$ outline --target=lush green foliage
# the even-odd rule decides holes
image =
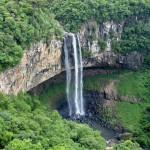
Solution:
[[[56,19],[57,19],[64,25],[65,29],[65,30],[70,31],[74,31],[78,30],[81,26],[81,24],[89,19],[91,19],[91,16],[95,15],[97,11],[98,7],[98,2],[97,4],[96,0],[92,1],[86,0],[80,1],[82,0],[75,0],[77,1],[71,0],[64,0],[66,1],[55,0],[53,3],[52,7],[52,11],[56,14]]]
[[[44,150],[42,149],[57,150],[86,150],[105,150],[105,141],[100,135],[98,131],[94,131],[86,125],[79,124],[69,121],[63,120],[59,114],[55,111],[51,112],[39,101],[37,97],[32,97],[26,94],[20,93],[18,96],[7,96],[3,94],[0,94],[0,133],[1,131],[0,138],[0,147],[9,150],[9,149],[13,150],[22,149],[27,150],[31,149],[36,150]]]
[[[117,22],[121,22],[126,20],[130,18],[133,18],[137,16],[140,18],[145,18],[150,16],[150,4],[149,0],[142,1],[138,0],[131,0],[133,1],[125,0],[91,0],[93,1],[85,0],[75,0],[77,1],[71,0],[67,0],[63,1],[55,0],[53,3],[52,7],[52,11],[56,14],[56,19],[57,19],[64,25],[66,30],[73,31],[80,29],[81,24],[88,20],[89,19],[94,19],[98,21],[100,23],[113,20]]]
[[[98,40],[98,44],[100,47],[102,52],[103,51],[106,49],[107,44],[105,40],[101,38]]]
[[[116,110],[113,110],[113,108],[106,108],[102,110],[103,112],[101,119],[106,122],[114,128],[124,126],[127,131],[130,135],[124,135],[127,137],[124,139],[130,139],[139,143],[144,147],[150,147],[149,126],[149,114],[150,116],[148,105],[149,107],[150,100],[149,96],[150,86],[150,71],[148,70],[135,72],[127,70],[123,70],[125,71],[121,71],[117,74],[107,75],[98,75],[84,79],[84,89],[87,90],[95,90],[99,91],[104,87],[105,87],[111,79],[115,80],[117,90],[119,94],[120,95],[124,96],[126,95],[130,96],[134,96],[141,99],[143,101],[135,103],[126,102],[120,101],[122,102],[116,102]],[[116,114],[114,119],[113,116],[114,112]]]
[[[115,41],[117,42],[112,46],[114,46],[114,50],[118,51],[119,52],[125,52],[123,51],[127,52],[136,51],[145,53],[143,52],[147,53],[146,54],[150,52],[150,24],[148,23],[147,23],[140,21],[134,21],[136,22],[128,23],[128,25],[124,27],[122,35],[122,40],[119,42]]]
[[[136,137],[137,142],[138,142],[144,147],[150,147],[150,106],[148,106],[146,110],[145,109],[144,114],[141,120],[140,121],[141,126],[140,124],[141,129],[140,132],[139,132],[135,135]]]
[[[116,87],[117,85],[117,89],[119,93],[119,94],[123,95],[127,95],[134,96],[141,98],[142,100],[149,101],[150,97],[149,93],[150,89],[150,70],[145,70],[147,71],[136,72],[132,72],[128,73],[118,79],[120,80],[118,81]]]
[[[125,141],[121,141],[118,145],[117,143],[113,148],[115,150],[142,150],[137,143],[134,143],[129,140]]]
[[[125,128],[126,129],[128,134],[126,134],[124,135],[124,139],[129,139],[137,142],[143,147],[150,147],[150,143],[149,126],[150,116],[149,107],[149,103],[141,102],[137,103],[121,102],[117,102],[116,105],[118,109],[117,111],[118,115],[117,119],[119,124],[122,124]]]
[[[65,83],[60,83],[58,84],[52,85],[46,90],[39,95],[41,96],[39,96],[41,101],[45,104],[50,105],[51,108],[56,109],[60,103],[60,101],[63,102],[65,100],[66,96],[65,85],[66,87]]]
[[[146,24],[145,21],[150,15],[150,4],[149,0],[131,0],[133,1],[125,0],[91,0],[93,1],[85,0],[67,0],[63,1],[57,0],[24,0],[20,1],[10,0],[1,0],[0,5],[0,70],[9,66],[13,66],[19,62],[22,56],[23,49],[30,47],[32,43],[35,43],[41,40],[49,41],[54,33],[60,39],[61,31],[60,27],[54,17],[59,21],[63,25],[65,30],[75,32],[80,29],[83,23],[90,19],[95,19],[98,23],[102,23],[106,21],[125,22],[129,23],[129,25],[125,26],[124,29],[121,42],[117,43],[114,41],[113,45],[115,50],[120,52],[137,50],[141,52],[145,51],[145,52],[149,53],[149,36],[150,28],[149,24]],[[102,48],[102,50],[105,49],[106,45],[105,41],[103,39],[99,39],[99,44]],[[92,42],[95,37],[95,32],[91,32],[93,33],[88,36],[89,41]],[[134,24],[131,20],[136,18],[137,16],[137,20],[142,20],[143,22],[138,21]],[[145,61],[146,65],[150,63],[149,57],[147,57]],[[113,33],[109,36],[113,39]]]
[[[120,119],[118,119],[119,123],[121,123],[124,125],[125,129],[129,132],[133,134],[132,140],[136,140],[141,145],[144,147],[150,147],[150,143],[149,126],[149,122],[150,114],[149,110],[150,96],[149,92],[150,90],[150,71],[148,70],[144,72],[137,72],[131,73],[121,77],[117,85],[119,93],[122,95],[136,96],[142,100],[142,102],[135,103],[123,102],[117,102],[118,114]]]
[[[93,1],[85,0],[75,0],[77,1],[71,0],[67,0],[63,1],[55,0],[52,5],[52,12],[54,12],[56,16],[56,19],[60,21],[60,23],[64,26],[65,30],[74,32],[78,31],[81,27],[81,25],[90,19],[95,19],[98,23],[102,24],[104,22],[108,21],[112,21],[123,24],[123,31],[121,37],[121,41],[117,41],[113,39],[114,34],[111,30],[110,33],[110,37],[112,40],[112,46],[114,50],[114,51],[121,52],[127,52],[138,51],[146,54],[146,56],[150,54],[150,25],[148,19],[150,15],[150,1],[148,0],[140,1],[142,0],[131,0],[133,1],[125,0],[91,0]],[[104,39],[100,38],[98,42],[100,46],[102,51],[105,50],[106,46],[106,39]],[[93,29],[93,32],[89,34],[87,38],[90,43],[92,43],[95,38],[95,32]],[[150,64],[150,56],[149,56],[145,58],[145,62],[147,65]]]
[[[143,112],[146,108],[148,104],[143,103],[139,102],[141,103],[137,103],[121,102],[117,102],[117,106],[119,114],[119,116],[121,120],[121,121],[126,128],[131,131],[135,131],[133,130],[137,127],[138,128],[140,127],[140,123],[139,125],[141,118],[142,120]]]
[[[91,51],[87,50],[82,47],[81,46],[82,57],[86,58],[90,58],[92,55]]]
[[[46,0],[27,0],[29,1],[24,0],[20,1],[10,0],[1,0],[0,3],[0,69],[5,68],[9,66],[13,66],[19,62],[22,56],[22,53],[23,49],[28,48],[32,45],[31,44],[41,40],[50,40],[53,34],[57,35],[59,36],[61,31],[59,26],[52,13],[51,14],[49,9],[51,1]]]

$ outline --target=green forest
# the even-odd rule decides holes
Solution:
[[[146,64],[150,63],[149,57],[150,48],[150,27],[149,23],[150,9],[150,0],[144,0],[143,1],[137,0],[131,0],[133,1],[125,0],[85,0],[65,0],[61,1],[57,0],[21,0],[23,1],[15,0],[1,0],[0,5],[0,70],[7,68],[7,67],[16,65],[20,60],[22,56],[24,49],[29,49],[33,43],[40,41],[45,41],[49,42],[54,34],[58,39],[62,39],[62,30],[70,31],[75,32],[79,30],[82,24],[91,19],[96,20],[100,25],[104,22],[113,20],[115,22],[127,22],[124,28],[121,42],[113,41],[113,46],[115,51],[123,52],[136,50],[141,52],[145,52],[147,56],[145,60]],[[132,19],[138,16],[138,20],[136,22],[132,22]]]
[[[138,97],[140,101],[136,103],[127,101],[115,101],[116,114],[109,108],[104,109],[101,117],[102,121],[108,124],[114,130],[118,131],[120,126],[124,127],[125,132],[122,139],[117,143],[112,146],[110,150],[140,150],[143,148],[150,148],[150,61],[150,0],[0,0],[0,73],[9,68],[15,67],[21,61],[24,51],[29,51],[33,45],[41,41],[47,44],[54,38],[61,41],[63,40],[63,31],[67,32],[78,33],[83,25],[89,21],[96,21],[100,27],[103,23],[112,21],[118,24],[123,24],[121,35],[121,40],[117,41],[114,37],[114,33],[109,33],[112,41],[112,52],[124,54],[136,51],[143,55],[144,59],[143,64],[136,70],[125,70],[121,68],[119,74],[98,75],[84,79],[83,91],[101,91],[111,80],[115,81],[115,86],[118,93],[122,96]],[[38,96],[25,93],[21,91],[16,95],[0,93],[0,149],[9,150],[106,150],[107,146],[106,141],[99,132],[91,128],[86,124],[78,123],[71,121],[62,118],[58,111],[53,109],[59,104],[62,98],[66,99],[65,90],[65,82],[52,86]],[[106,39],[100,37],[98,43],[104,52],[106,46]],[[91,57],[92,53],[81,47],[82,53],[85,58]],[[94,34],[88,37],[91,43],[94,39]]]
[[[93,149],[94,150],[105,150],[105,141],[100,135],[98,131],[94,131],[86,125],[81,125],[70,121],[64,120],[60,116],[57,111],[51,111],[44,105],[39,101],[38,97],[31,97],[30,95],[19,93],[18,96],[7,96],[3,94],[0,94],[0,148],[4,148],[4,146],[6,150],[14,150],[18,149],[23,150],[28,150],[32,149],[35,150],[41,150],[45,149],[50,150],[66,150],[64,149],[73,150],[83,150],[81,149],[89,150]]]
[[[59,38],[61,38],[61,33],[62,31],[60,26],[56,20],[53,18],[55,18],[53,13],[51,13],[50,8],[50,2],[46,0],[17,0],[1,0],[0,3],[0,70],[7,67],[16,65],[20,60],[22,58],[23,50],[28,49],[30,48],[32,44],[37,42],[41,40],[46,41],[50,41],[50,40],[54,34]]]

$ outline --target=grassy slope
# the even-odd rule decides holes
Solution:
[[[136,96],[144,100],[144,101],[148,101],[149,99],[149,86],[148,88],[150,80],[149,78],[150,76],[150,72],[148,69],[147,71],[141,72],[131,72],[120,77],[119,80],[119,81],[116,86],[119,93],[119,94],[123,95],[127,95]]]
[[[147,70],[143,72],[131,72],[130,74],[126,74],[126,75],[119,78],[119,82],[117,82],[117,89],[120,95],[127,95],[139,97],[141,100],[141,102],[133,103],[129,102],[125,102],[121,101],[122,102],[116,102],[116,105],[118,109],[118,122],[122,123],[127,131],[132,133],[134,135],[133,136],[132,140],[136,140],[138,142],[144,147],[149,147],[150,145],[150,136],[148,132],[147,131],[147,126],[150,125],[146,122],[144,123],[143,121],[145,117],[149,115],[147,109],[150,105],[150,70]]]
[[[120,118],[120,120],[127,129],[131,131],[135,131],[133,130],[140,127],[140,124],[139,123],[142,118],[144,111],[148,105],[145,103],[136,103],[122,102],[118,102],[116,103],[118,110],[118,114]]]
[[[40,95],[40,100],[44,102],[43,103],[47,104],[51,106],[51,108],[56,108],[57,104],[64,99],[65,99],[66,94],[65,93],[65,83],[58,83],[60,84],[53,85],[48,89],[42,93]]]
[[[146,70],[148,71],[142,72],[132,72],[123,76],[120,79],[119,77],[119,82],[117,82],[117,89],[120,95],[128,95],[135,96],[141,98],[142,101],[137,103],[122,102],[118,102],[115,104],[117,104],[119,116],[123,122],[123,123],[127,129],[134,130],[134,128],[138,127],[138,123],[143,115],[143,113],[150,104],[149,105],[150,101],[149,86],[148,87],[149,81],[150,71]]]
[[[106,86],[106,85],[109,81],[111,79],[115,79],[117,76],[117,74],[108,74],[106,75],[97,75],[92,77],[88,77],[84,79],[84,90],[96,90],[100,91],[100,89],[101,89]]]

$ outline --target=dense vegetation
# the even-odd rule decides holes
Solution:
[[[131,72],[132,71],[125,73],[125,75],[124,76],[119,78],[119,80],[116,85],[117,89],[119,93],[119,94],[124,95],[135,96],[142,99],[142,101],[149,102],[150,98],[149,92],[150,90],[150,70],[143,70],[139,71]]]
[[[127,131],[128,132],[133,134],[131,136],[130,134],[130,139],[135,140],[139,143],[144,147],[150,147],[150,143],[149,126],[150,124],[148,123],[150,118],[150,113],[149,109],[150,103],[150,93],[149,95],[150,87],[150,72],[148,69],[147,71],[141,72],[132,72],[127,74],[123,77],[120,78],[118,83],[117,84],[117,88],[119,93],[122,95],[134,96],[141,99],[141,102],[134,103],[124,102],[117,102],[118,112],[120,123],[122,123],[125,128]]]
[[[145,52],[149,52],[150,50],[150,44],[149,46],[150,40],[150,25],[149,23],[145,23],[141,21],[137,21],[133,22],[127,25],[124,29],[122,35],[122,39],[121,41],[116,44],[118,44],[115,48],[116,51],[134,51],[132,50],[142,52],[144,53]]]
[[[39,101],[37,97],[32,97],[26,94],[20,93],[16,96],[7,96],[1,93],[0,96],[0,148],[4,148],[7,150],[15,150],[19,149],[30,150],[28,149],[37,150],[41,150],[45,149],[54,150],[94,150],[105,150],[105,141],[100,135],[98,131],[94,131],[87,126],[88,125],[83,125],[79,124],[69,121],[63,120],[59,114],[55,111],[51,112]]]
[[[98,91],[104,87],[112,80],[114,80],[119,95],[132,97],[133,96],[142,100],[139,102],[125,102],[122,98],[122,101],[116,102],[115,101],[116,109],[110,107],[106,109],[102,109],[100,110],[104,113],[101,115],[101,119],[115,129],[119,128],[123,126],[126,132],[123,137],[124,141],[125,140],[131,139],[130,140],[138,142],[142,147],[150,147],[149,120],[150,122],[150,93],[149,95],[150,87],[150,70],[148,69],[149,70],[135,71],[135,72],[127,70],[121,71],[117,73],[119,74],[99,75],[95,75],[97,76],[90,77],[84,80],[84,89],[87,90],[96,90]],[[127,144],[121,144],[118,148],[122,146]]]
[[[10,66],[13,66],[19,62],[22,56],[23,50],[29,48],[33,42],[35,43],[41,40],[49,42],[54,33],[59,39],[61,36],[61,29],[56,20],[58,20],[66,31],[70,31],[75,32],[80,29],[82,24],[91,19],[96,21],[100,24],[107,21],[112,21],[119,23],[126,22],[123,28],[122,41],[116,43],[114,40],[113,44],[114,50],[121,52],[128,51],[133,51],[135,50],[148,53],[148,54],[145,60],[146,64],[150,63],[149,47],[150,47],[149,43],[150,38],[149,37],[150,30],[148,22],[150,14],[150,0],[139,1],[141,0],[134,0],[130,1],[126,0],[91,0],[93,1],[85,0],[63,0],[65,1],[55,0],[50,1],[48,0],[31,0],[25,1],[5,0],[1,0],[0,5],[0,70],[1,70]],[[99,39],[99,44],[102,45],[102,50],[107,45],[103,39]],[[134,20],[134,22],[131,21]]]
[[[81,0],[83,1],[78,0],[74,1],[75,0],[67,0],[63,1],[55,0],[52,5],[52,10],[55,14],[56,15],[56,19],[60,22],[67,31],[77,32],[86,21],[90,19],[95,20],[101,25],[105,22],[109,21],[113,21],[113,22],[122,24],[123,26],[123,31],[121,37],[121,41],[118,42],[113,36],[113,32],[110,31],[110,37],[112,40],[112,47],[114,51],[119,52],[128,52],[137,51],[145,54],[145,62],[148,66],[150,63],[150,26],[149,22],[150,10],[150,1],[148,0],[143,1],[139,0],[134,0],[130,1],[126,0],[91,0],[93,1],[85,0]],[[98,40],[98,44],[99,44],[102,51],[106,48],[106,41],[108,37],[107,36],[104,40],[102,37]],[[93,34],[94,36],[93,32],[87,37],[91,44],[94,39]]]
[[[0,71],[10,66],[16,65],[20,60],[23,54],[23,49],[29,49],[33,43],[40,41],[49,43],[54,34],[57,38],[61,38],[62,27],[67,31],[77,32],[86,21],[95,19],[100,26],[107,21],[113,21],[118,24],[118,23],[123,24],[123,28],[121,37],[121,41],[116,41],[111,32],[110,33],[110,37],[112,41],[112,47],[114,51],[123,53],[128,52],[137,51],[145,55],[145,64],[150,66],[150,25],[149,21],[150,15],[150,0],[62,0],[64,1],[56,0],[0,0]],[[40,97],[32,97],[26,94],[21,93],[17,96],[7,96],[0,93],[0,149],[5,148],[6,150],[27,149],[40,150],[44,149],[55,150],[76,150],[85,149],[96,150],[105,149],[105,141],[100,136],[98,132],[91,129],[87,126],[78,124],[68,121],[62,119],[56,111],[50,111],[40,102],[43,101],[50,104],[51,108],[55,107],[53,101],[56,100],[65,99],[64,83],[52,86],[49,90],[45,91]],[[148,70],[143,72],[128,72],[124,74],[118,74],[92,77],[84,80],[84,90],[95,90],[100,91],[111,79],[115,79],[117,90],[120,95],[126,96],[126,95],[140,98],[142,100],[138,103],[124,102],[116,102],[117,112],[117,119],[112,117],[112,110],[108,110],[102,117],[102,119],[107,120],[113,127],[120,123],[125,128],[126,132],[124,139],[138,142],[143,147],[150,147],[150,124],[150,109],[149,105],[150,101],[150,71]],[[136,150],[140,149],[138,145],[129,141],[125,141],[114,146],[114,150],[125,149],[129,149]],[[107,37],[98,39],[98,43],[103,51],[106,47]],[[90,43],[95,39],[95,28],[92,29],[92,34],[87,37]],[[82,49],[84,57],[91,57],[91,52]],[[61,28],[58,22],[58,20],[62,26]]]
[[[124,134],[124,139],[129,139],[137,142],[143,147],[150,147],[150,143],[149,126],[150,117],[149,104],[147,103],[136,103],[122,102],[118,102],[117,104],[119,116],[119,122],[125,127],[126,131],[125,136]]]
[[[75,0],[77,1],[71,0],[60,1],[58,0],[54,0],[52,7],[52,9],[56,16],[56,19],[59,20],[66,30],[73,31],[80,29],[81,25],[86,21],[89,19],[94,19],[98,21],[98,23],[102,23],[106,21],[110,21],[112,20],[116,22],[121,22],[130,18],[135,17],[144,18],[144,19],[149,17],[150,15],[150,4],[149,0],[142,1],[138,0],[134,0],[130,1],[126,0],[91,0],[93,1],[85,0]]]
[[[122,141],[118,144],[114,145],[114,148],[112,149],[117,150],[142,150],[137,143],[134,143],[129,140],[125,140],[127,141]]]
[[[102,114],[101,115],[101,119],[115,129],[119,128],[123,126],[125,130],[128,133],[125,133],[123,139],[126,140],[130,139],[130,140],[138,142],[142,147],[150,147],[149,123],[150,119],[150,93],[149,95],[150,87],[150,70],[148,69],[149,70],[135,71],[135,72],[127,70],[121,71],[117,73],[119,74],[99,75],[95,75],[97,76],[90,77],[84,80],[84,89],[87,90],[96,90],[98,91],[107,85],[111,80],[115,80],[115,85],[119,95],[132,97],[133,96],[142,101],[138,102],[127,102],[122,99],[122,101],[116,102],[115,101],[116,109],[110,107],[105,109],[100,110],[104,113]],[[123,145],[125,144],[120,144]]]
[[[60,28],[57,22],[54,18],[54,16],[50,11],[49,9],[50,5],[50,1],[46,0],[27,0],[29,1],[24,0],[20,1],[12,0],[1,0],[0,3],[0,70],[9,66],[13,66],[19,62],[22,56],[23,50],[24,49],[26,49],[30,47],[32,43],[35,43],[41,40],[48,41],[51,39],[53,34],[57,35],[55,36],[60,36],[60,32],[61,32]]]

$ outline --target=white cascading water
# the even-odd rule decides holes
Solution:
[[[65,57],[65,61],[66,75],[66,81],[67,79],[66,85],[66,89],[67,97],[69,108],[69,114],[71,117],[72,113],[71,98],[71,90],[70,92],[71,84],[71,69],[69,60],[69,56],[67,47],[66,38],[64,38],[64,47]]]
[[[78,35],[76,39],[76,36],[73,34],[71,34],[72,38],[72,43],[74,55],[74,63],[75,69],[74,82],[72,82],[73,83],[74,83],[73,89],[74,89],[73,93],[70,92],[72,92],[71,85],[71,81],[72,77],[71,72],[71,66],[69,60],[69,55],[67,47],[66,39],[64,37],[64,42],[65,60],[66,73],[67,83],[66,90],[68,103],[69,107],[70,116],[74,115],[78,117],[83,116],[85,114],[84,109],[83,91],[83,71],[82,56],[80,42]],[[77,46],[78,44],[78,48]]]
[[[78,56],[77,45],[76,38],[74,34],[72,34],[73,46],[74,54],[75,68],[75,93],[74,91],[75,95],[74,99],[75,105],[75,114],[78,115],[80,114],[80,109],[79,100],[80,102],[79,97],[79,63]]]
[[[80,99],[79,97],[80,101],[80,114],[83,115],[85,114],[84,109],[83,93],[83,70],[82,57],[81,47],[80,43],[79,36],[77,36],[79,48],[79,58],[80,62],[79,60],[80,66],[79,65],[80,71],[80,75],[79,73],[80,77],[79,83],[80,91]]]

